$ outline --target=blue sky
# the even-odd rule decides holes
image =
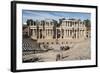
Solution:
[[[61,17],[62,18],[71,19],[72,18],[84,20],[86,19],[90,19],[91,18],[91,14],[90,13],[86,13],[72,12],[67,12],[53,11],[43,11],[29,10],[23,10],[22,13],[23,17],[22,15],[23,21],[23,23],[26,23],[27,19],[39,20],[50,19],[54,19],[58,21]]]

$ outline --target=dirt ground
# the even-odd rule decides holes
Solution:
[[[73,45],[70,49],[65,51],[55,50],[51,50],[46,52],[34,54],[30,54],[23,56],[23,60],[30,60],[31,58],[31,61],[29,62],[34,62],[32,61],[32,59],[36,58],[36,61],[33,61],[36,62],[41,62],[56,61],[60,61],[75,60],[84,60],[91,59],[91,45],[90,41],[91,43],[90,39],[86,40],[85,40],[81,42],[75,43]],[[55,45],[56,48],[60,46],[59,44],[59,46],[57,45],[58,46]]]

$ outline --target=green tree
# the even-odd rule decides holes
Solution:
[[[43,26],[43,31],[45,31],[45,21],[43,20],[41,21]]]
[[[36,20],[36,24],[37,32],[37,40],[39,37],[39,25],[38,20]]]
[[[91,26],[91,23],[89,19],[85,19],[87,20],[84,20],[86,28],[88,29],[86,30],[90,30]]]
[[[56,34],[58,33],[56,33],[57,21],[55,20],[53,20],[54,25],[53,28],[53,38],[56,38]]]
[[[32,19],[28,19],[27,22],[27,26],[32,25],[33,25],[33,20]]]
[[[63,20],[65,20],[65,18],[61,18],[63,19],[59,19],[59,24],[58,22],[57,27],[61,27],[59,26],[61,25]]]
[[[28,30],[28,36],[31,36],[32,34],[32,29],[31,31],[29,26],[32,25],[33,25],[33,20],[32,19],[28,19],[26,22],[28,27],[27,26]]]

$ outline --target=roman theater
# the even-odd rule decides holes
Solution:
[[[87,29],[86,22],[80,20],[74,19],[62,19],[58,21],[58,22],[52,19],[46,19],[44,20],[31,20],[27,21],[27,24],[23,26],[23,41],[22,45],[23,51],[23,62],[30,62],[45,61],[49,61],[68,60],[75,60],[90,59],[91,57],[91,51],[90,53],[91,46],[90,48],[91,42],[91,29],[88,27]]]
[[[28,28],[28,36],[30,36],[33,40],[37,40],[37,43],[44,44],[50,44],[48,45],[52,44],[57,45],[55,44],[60,44],[60,45],[64,44],[66,45],[70,43],[79,42],[83,40],[85,40],[89,38],[90,38],[90,31],[87,31],[87,29],[85,25],[85,22],[83,21],[81,21],[73,19],[71,20],[72,19],[67,19],[63,20],[60,22],[59,22],[58,26],[57,24],[54,20],[46,19],[48,20],[38,21],[34,21],[32,25],[31,23]]]

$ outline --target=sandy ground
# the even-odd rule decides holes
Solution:
[[[36,57],[40,59],[40,61],[46,62],[49,61],[56,61],[58,53],[59,55],[60,53],[60,60],[59,58],[60,61],[73,60],[82,60],[91,59],[91,50],[90,43],[90,39],[86,40],[85,40],[81,42],[77,43],[74,44],[69,50],[63,51],[55,50],[51,50],[47,52],[34,54],[31,54],[23,56],[23,59],[26,60],[36,58]],[[59,45],[55,46],[55,48],[59,47],[57,46]]]

